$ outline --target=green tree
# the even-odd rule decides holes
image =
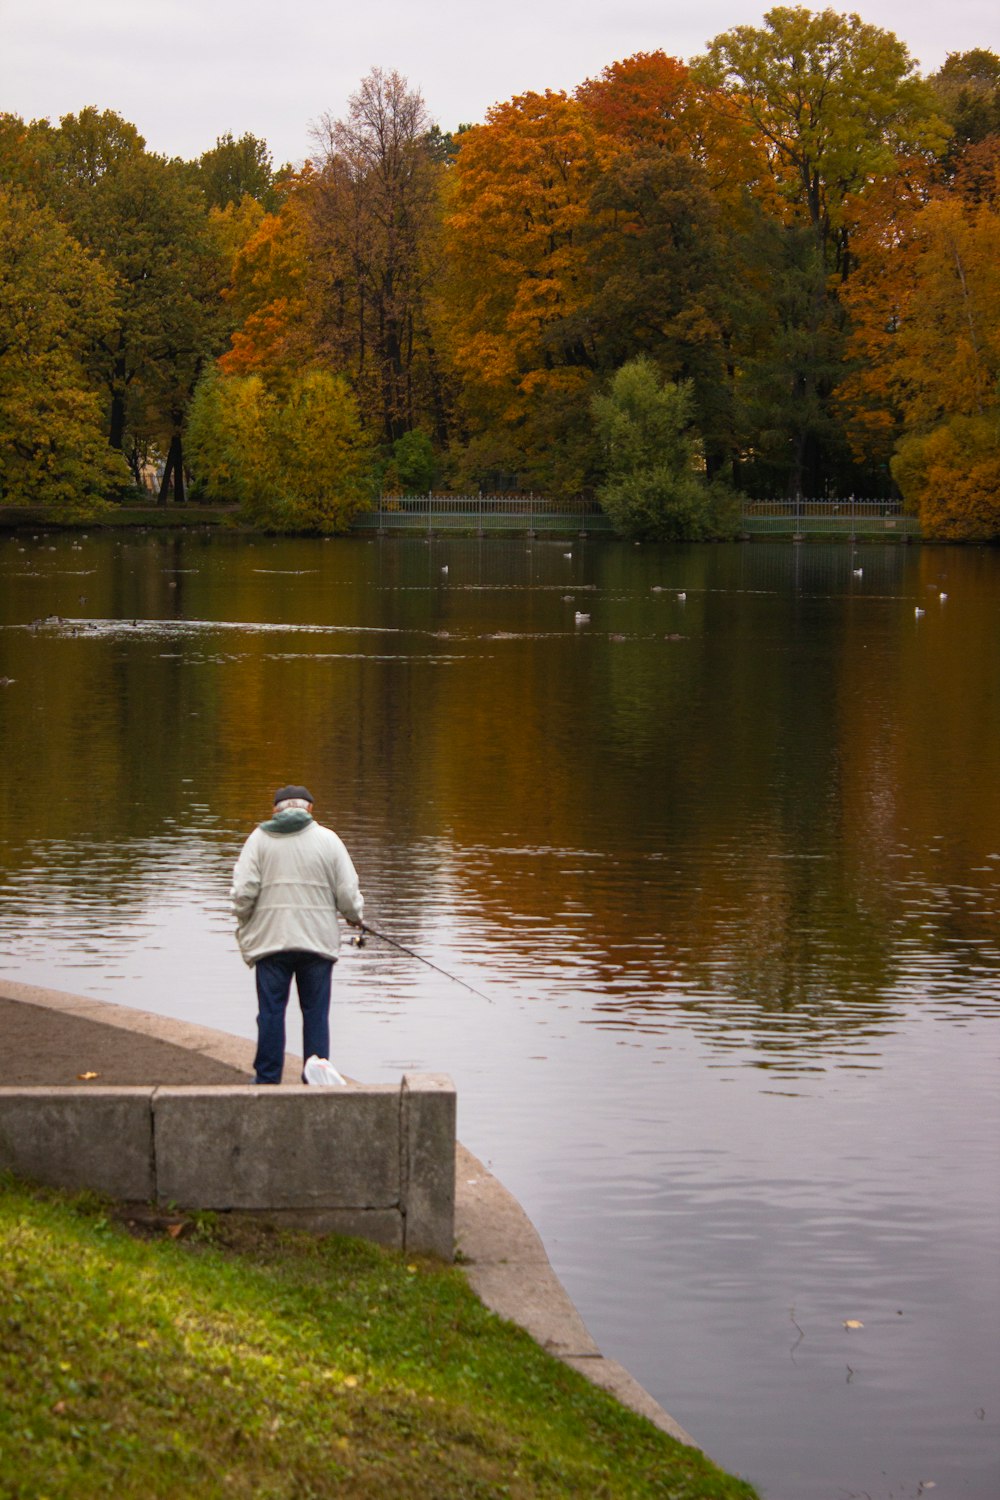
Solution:
[[[1000,134],[1000,56],[988,49],[973,49],[962,53],[949,53],[943,66],[927,80],[934,91],[941,114],[951,127],[953,134],[948,153],[948,162],[953,164],[967,146],[981,143],[990,136]]]
[[[279,196],[275,186],[275,175],[271,154],[266,142],[248,132],[235,141],[231,131],[217,138],[215,147],[201,154],[194,166],[192,178],[204,195],[210,208],[225,209],[229,204],[238,205],[246,195],[260,203],[267,212],[275,212],[279,205]]]
[[[115,322],[115,287],[110,272],[72,239],[51,211],[37,206],[26,193],[0,186],[0,502],[7,505],[45,506],[58,515],[85,515],[101,508],[107,494],[126,481],[125,464],[109,451],[102,429],[101,400],[88,379],[86,364],[89,349]]]
[[[750,257],[766,255],[772,271],[758,280],[758,298],[772,285],[774,315],[751,319],[752,339],[736,351],[744,383],[767,382],[773,453],[784,453],[784,483],[789,493],[821,492],[848,450],[836,408],[835,388],[844,364],[848,323],[838,290],[853,271],[852,236],[865,197],[917,160],[932,161],[943,149],[950,131],[938,115],[933,90],[917,77],[905,45],[891,33],[863,22],[858,16],[778,6],[765,14],[763,27],[741,26],[715,39],[695,71],[706,85],[721,91],[727,108],[734,111],[762,165],[754,189],[763,211],[759,224],[762,236]],[[780,223],[784,242],[778,241],[769,226]],[[757,396],[752,392],[744,411],[751,413]],[[775,381],[784,366],[783,384]]]
[[[601,371],[612,371],[641,351],[650,356],[667,379],[689,380],[713,472],[732,460],[731,386],[726,377],[727,294],[731,265],[717,212],[700,167],[686,155],[661,145],[643,149],[617,151],[601,174],[591,197],[590,223],[585,235],[590,285],[585,320],[593,331],[594,359]]]
[[[37,191],[77,239],[113,272],[117,287],[115,324],[95,344],[91,358],[92,375],[104,390],[109,446],[126,455],[137,483],[142,454],[152,443],[167,460],[167,475],[179,500],[183,498],[182,428],[188,402],[204,361],[218,351],[225,329],[220,294],[226,268],[220,240],[211,230],[204,198],[190,183],[185,165],[148,153],[137,129],[114,112],[89,108],[63,118],[57,130],[32,125],[20,147],[21,158],[34,163]]]
[[[596,494],[620,534],[637,538],[698,540],[734,534],[737,516],[735,495],[719,483],[710,483],[705,473],[703,446],[693,424],[693,397],[690,383],[663,382],[651,360],[640,355],[616,371],[606,392],[592,398],[591,411],[605,460],[606,478]]]
[[[392,455],[382,474],[382,493],[416,494],[429,492],[434,482],[437,461],[432,442],[428,434],[417,429],[413,429],[396,440],[392,447]]]
[[[775,7],[765,14],[763,28],[741,26],[716,38],[699,66],[700,76],[728,93],[765,157],[791,217],[808,222],[831,265],[842,277],[849,273],[849,244],[853,202],[869,185],[897,171],[900,158],[940,151],[950,133],[938,114],[933,89],[918,77],[905,44],[892,33],[829,9],[817,14],[802,7]]]
[[[224,376],[214,370],[199,383],[192,406],[187,435],[193,468],[209,498],[238,501],[246,519],[269,530],[335,532],[346,528],[355,510],[366,501],[370,478],[370,454],[363,435],[355,401],[343,377],[314,369],[291,379],[278,393],[268,389],[260,376]]]

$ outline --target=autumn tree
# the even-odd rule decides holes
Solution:
[[[278,211],[245,223],[248,232],[241,245],[235,234],[229,285],[223,294],[233,326],[230,348],[219,358],[224,373],[236,375],[261,374],[272,384],[295,372],[314,357],[315,278],[312,265],[310,190],[308,179],[293,182]],[[220,231],[237,228],[230,221],[214,220]]]
[[[9,505],[43,506],[64,514],[86,515],[101,507],[108,493],[121,486],[127,477],[124,463],[106,447],[101,399],[87,378],[88,351],[115,325],[115,283],[108,270],[72,239],[51,210],[38,207],[25,192],[0,186],[0,502]]]
[[[491,108],[484,123],[465,132],[449,186],[447,225],[449,343],[451,356],[463,387],[462,414],[469,440],[465,468],[470,477],[495,467],[519,472],[524,483],[572,494],[586,481],[589,471],[588,401],[596,370],[596,350],[588,310],[590,283],[585,242],[591,215],[590,202],[600,171],[596,129],[583,104],[561,93],[527,94]]]
[[[952,415],[930,432],[905,434],[892,460],[893,474],[904,496],[920,518],[922,534],[929,539],[971,542],[1000,542],[1000,410],[996,406],[987,416]]]
[[[896,450],[891,470],[904,495],[918,512],[925,535],[980,538],[1000,532],[1000,499],[993,479],[1000,451],[1000,203],[939,188],[925,201],[912,203],[907,214],[894,216],[892,232],[871,245],[850,290],[858,368],[845,388],[860,426],[891,413]]]
[[[309,187],[311,284],[316,346],[321,356],[349,376],[367,419],[388,446],[416,425],[427,424],[443,445],[448,435],[448,401],[432,315],[434,284],[438,267],[439,194],[446,160],[422,98],[398,73],[374,69],[363,79],[343,119],[324,114],[314,133],[318,150]]]
[[[315,368],[289,380],[280,392],[269,390],[261,376],[227,376],[212,371],[200,382],[191,411],[188,436],[193,466],[208,497],[239,501],[246,520],[267,530],[336,532],[345,529],[354,511],[366,501],[371,461],[353,396],[343,378]]]
[[[45,199],[47,190],[51,187],[50,176],[54,160],[55,131],[47,120],[27,121],[11,113],[0,113],[0,182],[28,193],[38,202]]]
[[[660,51],[649,53],[639,53],[606,66],[597,77],[588,79],[576,89],[575,96],[585,107],[602,134],[618,142],[627,150],[664,148],[689,154],[699,133],[702,113],[699,93],[687,64]]]
[[[948,137],[930,87],[918,78],[906,46],[891,33],[863,22],[858,16],[777,6],[765,14],[763,28],[741,26],[715,39],[700,66],[701,75],[730,93],[755,141],[761,146],[791,219],[809,224],[825,261],[841,278],[849,274],[852,204],[870,184],[894,173],[900,158],[937,151]]]

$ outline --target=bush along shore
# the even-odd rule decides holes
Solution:
[[[111,1205],[89,1194],[70,1196],[0,1177],[0,1494],[26,1500],[74,1496],[325,1497],[669,1497],[675,1500],[755,1500],[752,1487],[722,1472],[697,1450],[683,1446],[544,1352],[521,1330],[488,1313],[453,1266],[405,1257],[358,1241],[286,1231],[248,1217],[169,1214]]]

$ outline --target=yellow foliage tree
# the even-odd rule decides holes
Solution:
[[[915,505],[926,538],[956,541],[1000,541],[1000,409],[996,408],[989,415],[972,417],[956,414],[926,435],[913,434],[902,440],[892,462],[892,472],[906,499]]]
[[[228,376],[214,372],[199,385],[192,407],[188,431],[188,448],[197,477],[210,498],[238,500],[246,520],[267,530],[335,532],[346,529],[354,512],[365,503],[371,459],[362,433],[356,403],[343,378],[315,368],[285,380],[280,390],[270,390],[260,375]]]
[[[94,342],[116,324],[114,275],[70,237],[51,211],[37,207],[26,194],[0,186],[0,504],[20,506],[43,506],[62,516],[83,516],[101,508],[108,494],[128,481],[124,461],[109,449],[104,432],[104,404],[86,376],[86,357]]]

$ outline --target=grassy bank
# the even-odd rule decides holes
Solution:
[[[89,1197],[74,1199],[0,1179],[0,1495],[35,1500],[68,1496],[219,1497],[419,1496],[424,1497],[661,1497],[752,1500],[753,1491],[625,1409],[485,1309],[454,1268],[409,1260],[361,1242],[288,1233],[233,1216],[118,1223],[109,1207]]]
[[[96,515],[83,519],[63,514],[57,515],[45,507],[0,507],[0,529],[21,530],[32,528],[51,530],[83,530],[92,531],[124,527],[153,528],[219,526],[235,526],[238,522],[238,507],[200,504],[166,505],[124,503],[112,506]]]

